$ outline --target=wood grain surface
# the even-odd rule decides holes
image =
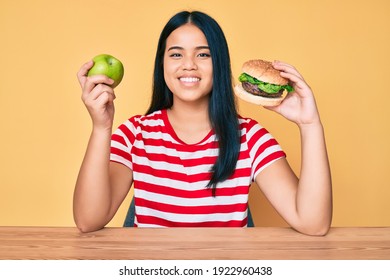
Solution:
[[[332,228],[326,236],[319,237],[303,235],[289,228],[269,228],[265,227],[243,228],[117,228],[107,228],[91,233],[80,233],[77,228],[69,227],[0,227],[0,259],[77,259],[113,259],[117,260],[130,259],[148,260],[169,259],[202,259],[206,260],[215,259],[264,259],[271,260],[294,259],[298,260],[307,259],[334,259],[338,260],[349,259],[353,260],[362,259],[390,259],[390,228]]]

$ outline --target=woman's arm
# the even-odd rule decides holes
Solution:
[[[274,67],[282,72],[282,76],[289,79],[295,91],[291,94],[279,105],[275,107],[268,107],[268,109],[275,111],[297,124],[299,128],[301,137],[301,171],[298,180],[285,159],[279,160],[265,169],[254,179],[274,207],[291,226],[302,233],[313,235],[323,235],[327,233],[331,224],[332,216],[332,183],[323,128],[311,89],[296,69],[288,64],[279,62],[274,63]]]
[[[109,86],[113,81],[105,76],[97,76],[87,77],[88,70],[92,67],[93,63],[89,62],[82,66],[78,73],[78,77],[82,90],[82,99],[90,114],[93,123],[93,127],[86,151],[79,173],[75,188],[73,208],[74,212],[74,217],[77,227],[84,232],[92,231],[100,229],[106,225],[113,217],[127,193],[132,183],[132,172],[126,167],[120,164],[114,163],[110,163],[110,145],[114,112],[114,106],[113,101],[115,97],[113,89]]]

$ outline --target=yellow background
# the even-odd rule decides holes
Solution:
[[[163,26],[172,15],[184,9],[201,10],[213,16],[221,25],[229,43],[234,77],[239,76],[242,62],[251,58],[277,59],[286,61],[296,66],[311,86],[316,96],[326,133],[334,186],[334,213],[333,226],[390,226],[390,124],[389,70],[390,62],[390,2],[386,0],[360,1],[356,0],[300,1],[205,1],[145,1],[67,0],[60,1],[38,0],[32,1],[0,0],[0,225],[73,226],[72,209],[73,188],[84,153],[91,128],[89,116],[81,101],[81,94],[76,75],[80,65],[99,53],[109,53],[119,58],[125,64],[125,78],[117,90],[115,127],[134,114],[144,113],[149,103],[154,55],[159,34]],[[253,117],[266,127],[278,140],[287,153],[289,160],[295,171],[299,173],[300,153],[300,141],[297,127],[280,116],[261,108],[239,101],[239,108],[242,115]],[[285,225],[256,188],[252,188],[250,201],[256,224],[265,226]],[[121,227],[131,193],[110,225]]]

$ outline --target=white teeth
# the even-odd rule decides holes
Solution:
[[[181,76],[180,81],[185,82],[196,82],[200,80],[199,78],[193,77],[182,77]]]

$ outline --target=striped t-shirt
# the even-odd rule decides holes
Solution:
[[[110,161],[118,162],[125,165],[133,171],[135,206],[135,226],[144,227],[247,227],[247,211],[249,186],[259,172],[274,161],[285,156],[280,146],[267,130],[251,119],[239,117],[239,121],[241,133],[241,144],[239,157],[235,171],[229,178],[217,185],[216,196],[212,196],[211,189],[205,188],[211,177],[210,171],[218,156],[218,143],[212,130],[201,142],[194,144],[187,144],[180,140],[174,131],[168,119],[166,110],[161,110],[145,116],[134,116],[121,125],[112,136]]]

